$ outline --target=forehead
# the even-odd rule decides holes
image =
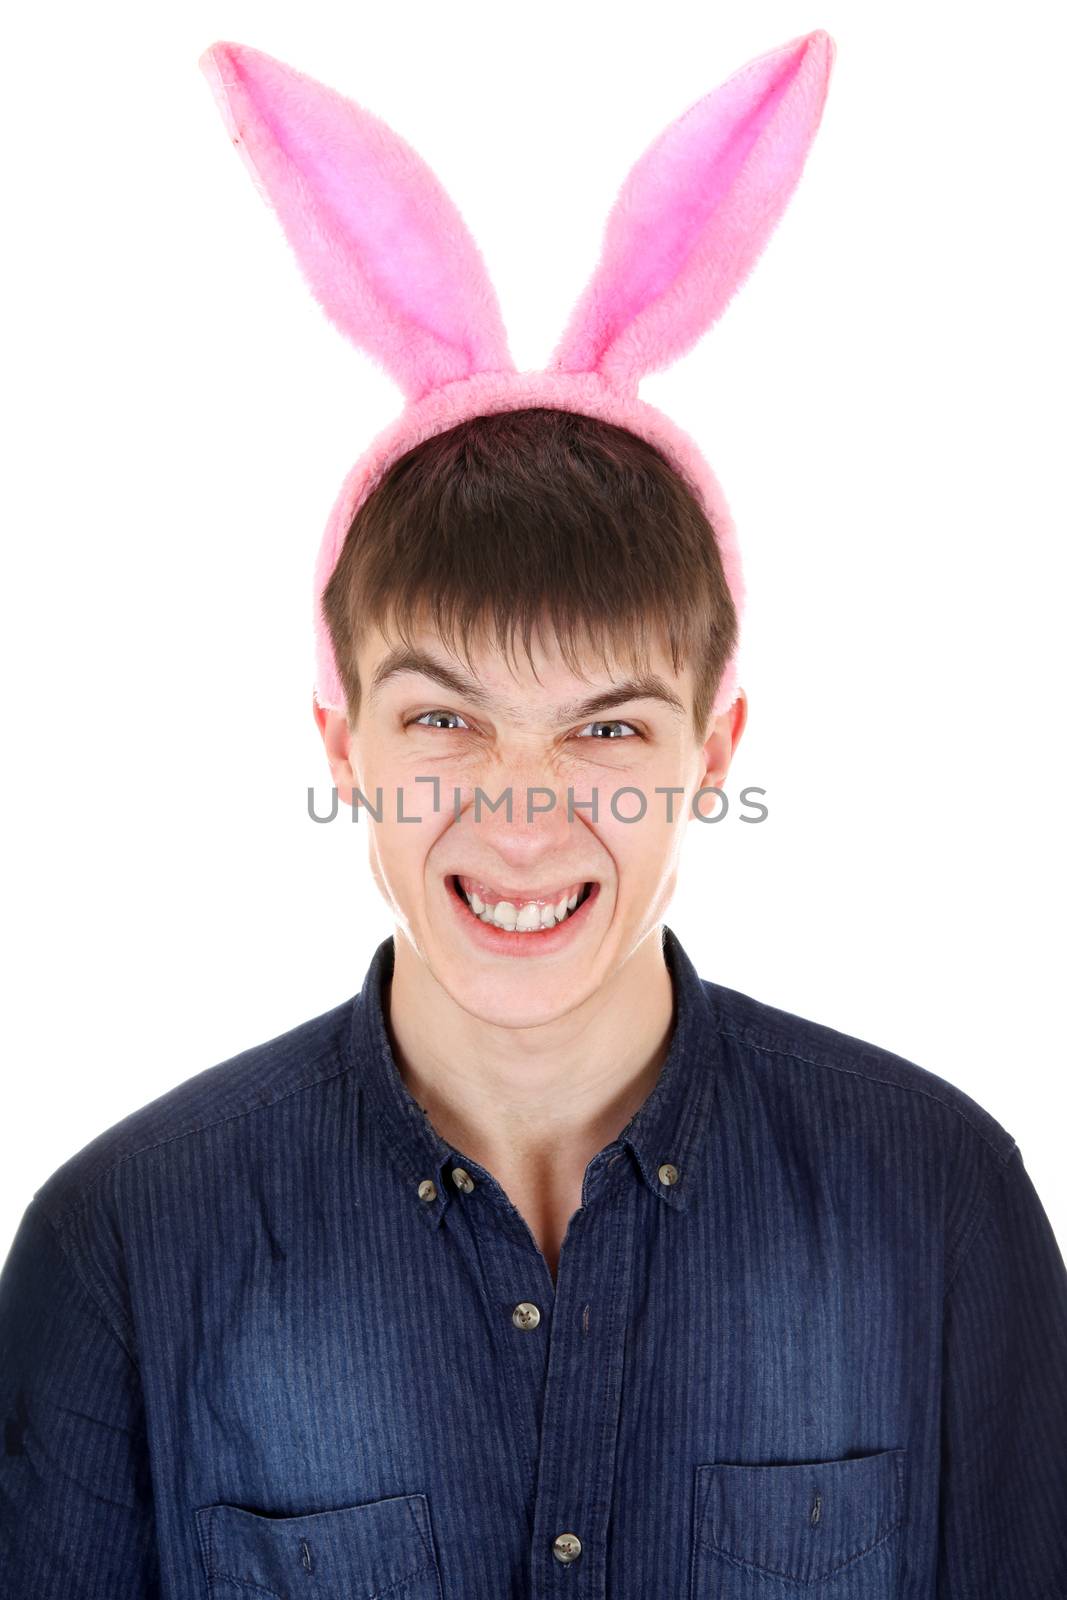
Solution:
[[[473,637],[466,652],[457,644],[453,646],[430,624],[407,629],[403,638],[386,624],[369,629],[356,654],[360,681],[369,705],[413,685],[418,677],[427,677],[490,705],[575,703],[594,692],[628,688],[627,698],[639,698],[638,690],[662,700],[664,710],[686,710],[691,703],[692,679],[688,664],[676,671],[664,640],[651,640],[645,655],[627,649],[625,640],[605,641],[603,654],[591,644],[571,649],[569,661],[553,629],[534,630],[528,655],[521,637],[511,641],[507,651],[483,635]]]

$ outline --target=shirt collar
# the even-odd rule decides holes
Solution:
[[[712,998],[673,930],[662,925],[662,946],[674,993],[674,1023],[667,1054],[655,1085],[612,1146],[629,1148],[641,1179],[664,1204],[682,1212],[688,1207],[698,1182],[715,1084],[719,1047]],[[481,1170],[442,1138],[400,1077],[385,1021],[384,991],[393,974],[395,951],[393,935],[378,945],[353,1008],[353,1041],[356,1064],[364,1092],[394,1160],[408,1178],[417,1208],[433,1226],[439,1223],[453,1193],[452,1168],[466,1165],[473,1171]],[[436,1194],[422,1188],[430,1179]]]

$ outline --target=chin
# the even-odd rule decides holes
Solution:
[[[452,961],[438,978],[455,1003],[471,1016],[488,1025],[506,1028],[526,1028],[547,1024],[570,1012],[587,999],[597,986],[591,973],[575,972],[570,979],[562,979],[558,973],[550,976],[527,971],[496,973],[489,971],[473,971]]]

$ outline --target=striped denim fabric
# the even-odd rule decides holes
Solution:
[[[104,1132],[53,1173],[30,1199],[0,1276],[0,1596],[22,1600],[680,1600],[1064,1600],[1067,1595],[1067,1268],[1015,1141],[992,1116],[953,1084],[887,1051],[703,979],[666,925],[662,943],[676,998],[670,1049],[654,1088],[622,1133],[590,1161],[553,1277],[529,1227],[491,1172],[441,1138],[402,1082],[386,1030],[394,941],[379,945],[360,992],[318,1018],[201,1072]]]

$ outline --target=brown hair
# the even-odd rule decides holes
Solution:
[[[654,446],[620,426],[559,408],[534,407],[471,418],[418,444],[390,466],[355,514],[322,601],[352,727],[361,704],[355,653],[368,627],[391,625],[402,642],[411,644],[409,628],[427,620],[453,653],[468,661],[472,638],[493,640],[506,655],[518,628],[529,660],[533,629],[549,618],[567,666],[581,676],[580,651],[590,646],[603,662],[616,651],[645,671],[651,639],[666,641],[676,673],[690,661],[694,667],[694,727],[701,743],[722,673],[737,641],[737,618],[711,525],[693,488]]]

